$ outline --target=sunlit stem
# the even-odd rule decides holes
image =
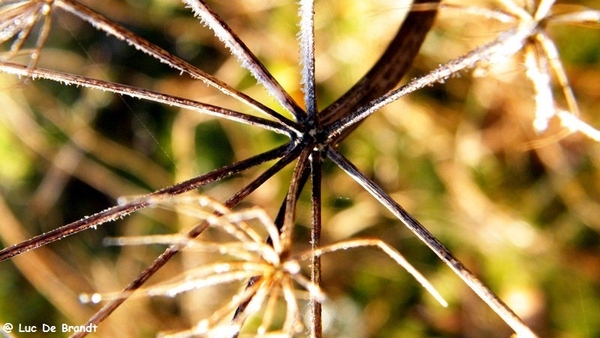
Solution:
[[[519,5],[513,0],[500,0],[500,3],[505,7],[507,11],[515,15],[522,21],[527,21],[531,20],[532,16],[532,12],[531,14],[526,8],[524,8]]]
[[[558,49],[550,37],[543,31],[542,31],[535,36],[541,48],[544,52],[561,88],[570,112],[576,116],[580,115],[579,107],[576,100],[575,95],[569,82],[568,77],[560,59]]]
[[[379,239],[373,239],[366,238],[362,239],[349,240],[322,247],[314,249],[312,252],[299,256],[299,259],[307,259],[309,254],[312,257],[319,257],[327,253],[342,250],[364,247],[374,247],[381,250],[416,279],[442,306],[446,307],[449,305],[442,296],[428,280],[415,268],[396,250]]]
[[[304,97],[307,113],[310,119],[313,119],[317,112],[315,86],[315,49],[314,26],[314,0],[300,0],[300,17],[301,15],[299,38],[300,36],[301,58],[303,67],[302,70],[302,78]]]
[[[546,130],[549,124],[550,120],[556,113],[556,108],[555,108],[547,59],[542,55],[540,55],[536,45],[525,45],[525,64],[527,68],[526,74],[533,84],[535,105],[536,105],[535,114],[535,118],[533,124],[536,131],[540,133]]]
[[[8,19],[7,22],[12,22],[10,26],[6,27],[4,23],[0,22],[0,42],[6,41],[7,38],[20,29],[16,39],[11,46],[10,51],[7,56],[1,59],[10,59],[20,51],[29,38],[39,19],[43,16],[43,23],[37,38],[34,49],[30,53],[30,61],[27,68],[31,69],[34,68],[38,62],[41,50],[49,35],[52,19],[52,7],[49,3],[35,2],[22,6],[31,6],[30,10],[21,15],[23,18],[16,18]],[[2,17],[0,20],[4,20]],[[16,22],[21,22],[20,24]]]
[[[94,26],[95,28],[115,37],[120,40],[125,41],[137,49],[149,55],[163,63],[178,70],[182,73],[187,73],[193,78],[201,80],[207,84],[261,112],[270,116],[282,123],[297,131],[299,126],[294,122],[290,120],[262,104],[198,68],[164,50],[123,27],[113,22],[89,8],[73,0],[55,0],[55,4],[62,9],[75,15]]]
[[[222,320],[228,316],[231,312],[244,303],[250,301],[248,308],[256,307],[256,303],[263,303],[265,296],[265,290],[268,290],[271,282],[269,279],[265,281],[260,281],[244,290],[241,294],[237,295],[234,299],[225,306],[216,311],[210,318],[203,320],[199,323],[191,330],[191,336],[201,335],[208,333],[209,329],[214,327]],[[226,332],[222,332],[228,335],[222,335],[224,338],[233,336],[237,332],[248,315],[248,313],[244,312],[234,319],[234,322],[226,324],[227,328]]]
[[[412,80],[405,85],[384,95],[381,97],[370,102],[353,113],[332,124],[325,130],[328,136],[328,141],[334,141],[344,130],[361,121],[385,106],[416,90],[444,81],[453,76],[459,74],[461,70],[472,68],[482,61],[496,62],[521,50],[524,40],[531,36],[536,32],[537,24],[528,22],[501,34],[499,38],[465,55],[440,66],[426,75]]]
[[[216,13],[211,10],[203,0],[182,0],[206,26],[210,28],[215,34],[238,60],[242,66],[247,69],[258,82],[266,88],[267,92],[277,100],[280,105],[291,113],[295,117],[297,121],[304,118],[304,113],[302,110],[258,59],[242,41]]]
[[[300,314],[300,312],[294,291],[294,287],[292,279],[288,277],[283,278],[281,282],[281,286],[283,289],[283,293],[286,304],[286,318],[284,324],[284,331],[291,336],[294,336],[294,334],[300,332],[302,329]]]
[[[547,17],[551,10],[551,8],[554,4],[556,0],[541,0],[537,2],[538,6],[534,13],[533,18],[536,20],[541,20]]]
[[[600,10],[587,9],[580,11],[576,12],[556,15],[551,17],[551,20],[547,20],[549,24],[571,24],[588,25],[596,28],[600,27]]]
[[[560,110],[557,114],[563,125],[564,126],[572,131],[578,131],[592,139],[600,143],[600,131],[594,128],[580,119],[576,116],[569,112]]]
[[[83,303],[95,303],[117,299],[126,296],[130,298],[136,298],[149,296],[152,297],[159,296],[172,297],[187,292],[198,289],[235,282],[239,282],[247,279],[255,275],[267,273],[271,271],[271,266],[264,264],[255,264],[248,262],[228,262],[226,263],[217,263],[199,267],[192,270],[188,270],[185,274],[166,282],[155,285],[145,289],[140,289],[135,291],[107,293],[101,294],[81,294],[79,298]]]
[[[265,309],[261,323],[257,330],[257,335],[265,335],[273,324],[277,310],[277,304],[280,296],[281,290],[279,287],[274,287],[269,293],[268,298],[265,305]]]

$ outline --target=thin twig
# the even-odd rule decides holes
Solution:
[[[505,32],[497,39],[463,56],[453,60],[437,68],[424,76],[416,78],[405,85],[378,98],[361,107],[351,114],[330,124],[324,131],[328,136],[329,143],[335,141],[348,132],[344,131],[348,128],[352,130],[356,124],[385,106],[397,100],[406,95],[424,87],[440,82],[443,82],[463,70],[474,67],[479,61],[493,61],[518,52],[522,47],[525,40],[536,32],[537,27],[537,23],[527,23]]]
[[[34,237],[28,240],[0,250],[0,262],[28,251],[64,238],[90,228],[122,218],[138,210],[148,206],[148,202],[142,198],[127,204],[113,207],[50,231]],[[231,176],[271,160],[281,157],[288,152],[288,145],[284,145],[272,150],[215,170],[203,175],[194,178],[160,190],[153,193],[149,196],[156,196],[167,195],[169,196],[181,194],[199,187]]]
[[[127,299],[132,292],[138,289],[155,273],[163,266],[175,255],[182,250],[183,244],[174,244],[168,248],[148,267],[132,282],[122,291],[123,297],[117,297],[107,304],[88,320],[87,324],[97,324],[103,321]],[[298,146],[287,153],[275,164],[229,199],[224,205],[225,207],[232,208],[257,188],[297,157],[299,148]],[[193,239],[202,233],[210,224],[205,220],[188,232],[187,237]],[[87,332],[80,332],[72,337],[83,337],[87,335]],[[219,216],[222,215],[219,211],[215,211],[215,215]]]
[[[321,151],[313,151],[310,158],[311,168],[311,179],[312,183],[311,196],[312,213],[311,232],[311,248],[314,253],[321,245],[322,213],[322,188],[321,184],[323,171],[322,172],[323,154]],[[311,327],[310,329],[312,338],[322,338],[322,308],[321,304],[311,292],[310,303],[311,312],[310,319]],[[319,288],[321,284],[321,256],[316,254],[311,256],[311,283]]]
[[[302,81],[304,94],[304,98],[307,114],[310,120],[314,119],[317,113],[316,99],[315,66],[315,53],[314,20],[314,0],[300,0],[300,14],[301,18],[300,23],[300,30],[299,34],[302,65]]]
[[[305,115],[303,111],[258,59],[243,42],[216,13],[211,10],[203,0],[183,0],[200,20],[214,32],[217,37],[221,40],[230,51],[240,62],[243,67],[249,70],[253,77],[262,85],[266,88],[268,93],[274,97],[282,107],[289,111],[295,117],[296,121],[300,121],[304,119]]]
[[[517,333],[520,338],[537,337],[509,307],[501,300],[460,262],[452,254],[441,242],[391,197],[386,193],[374,182],[363,174],[349,161],[338,152],[329,147],[326,155],[349,175],[401,221],[448,266],[485,302]]]
[[[419,282],[424,289],[430,293],[442,306],[446,307],[449,305],[432,284],[395,249],[378,238],[361,238],[357,239],[351,239],[321,247],[314,248],[309,252],[305,254],[301,254],[296,257],[301,260],[317,257],[319,258],[325,254],[330,252],[334,252],[340,250],[348,250],[353,248],[368,247],[372,247],[377,248],[394,260],[397,264],[403,268]]]
[[[299,157],[293,172],[288,192],[286,197],[285,208],[286,208],[280,237],[282,248],[282,257],[285,258],[291,253],[293,241],[293,234],[295,226],[296,216],[296,205],[301,187],[302,189],[301,179],[309,163],[309,157],[311,153],[310,149],[304,148]]]
[[[299,130],[299,126],[295,122],[290,120],[241,92],[185,61],[173,55],[167,51],[144,39],[123,27],[99,14],[93,10],[75,1],[69,0],[56,0],[55,4],[62,9],[75,15],[94,26],[95,28],[105,32],[133,46],[137,49],[178,70],[183,73],[189,74],[192,78],[201,80],[207,84],[261,112],[270,116],[287,126],[295,130]]]
[[[0,61],[0,72],[21,76],[27,76],[33,79],[41,78],[58,82],[62,84],[81,86],[119,94],[182,108],[193,110],[210,115],[250,125],[259,127],[292,137],[296,133],[285,125],[279,122],[273,121],[224,108],[192,100],[135,87],[112,82],[95,79],[82,76],[45,69],[37,68],[33,69],[14,63]]]

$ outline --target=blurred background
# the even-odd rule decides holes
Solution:
[[[545,133],[537,134],[532,124],[535,117],[534,89],[527,77],[522,53],[508,59],[483,65],[472,72],[462,72],[446,82],[415,92],[368,118],[340,147],[341,151],[407,209],[527,322],[542,337],[600,337],[600,146],[579,132],[564,136],[564,128],[554,119]],[[148,193],[267,150],[286,142],[280,135],[184,110],[98,91],[0,74],[0,239],[5,247],[115,205],[118,197]],[[323,260],[323,287],[330,299],[324,306],[326,337],[509,337],[512,331],[411,233],[339,168],[327,161],[324,179],[324,244],[357,237],[378,237],[397,249],[435,285],[450,304],[446,309],[438,305],[408,274],[382,253],[368,248],[334,253]],[[163,246],[105,247],[102,242],[105,237],[178,232],[195,221],[172,213],[142,212],[0,263],[0,322],[27,325],[82,325],[99,307],[77,302],[80,292],[116,292],[126,285],[163,251]],[[166,93],[244,111],[246,107],[96,29],[58,8],[51,13],[52,29],[39,58],[38,66]],[[319,109],[324,109],[351,87],[373,64],[396,31],[410,5],[409,1],[335,1],[316,1],[316,55]],[[84,1],[79,1],[271,107],[281,111],[265,92],[184,5],[174,0]],[[209,2],[298,102],[302,101],[298,47],[298,19],[296,2],[280,0]],[[169,299],[140,297],[126,302],[102,325],[95,336],[148,337],[160,331],[187,329],[220,304],[207,304],[218,291],[227,302],[227,288]],[[600,30],[593,27],[553,25],[547,29],[557,45],[585,122],[600,127],[596,111],[600,98]],[[407,79],[414,78],[497,37],[508,26],[459,9],[443,9]],[[291,168],[287,168],[250,196],[242,207],[260,206],[274,217],[289,184]],[[261,166],[242,175],[207,186],[200,192],[223,202],[267,166]],[[186,253],[175,258],[150,283],[166,280],[205,259]],[[300,200],[296,250],[308,248],[309,194]],[[566,108],[559,86],[553,87],[557,105]],[[29,64],[30,52],[14,56],[12,61]],[[35,46],[39,23],[23,50]],[[577,5],[598,6],[594,1],[568,1]],[[498,3],[481,1],[478,5],[497,9]],[[11,40],[1,45],[7,56]],[[11,3],[0,4],[5,15]]]

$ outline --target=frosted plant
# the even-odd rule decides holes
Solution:
[[[0,44],[12,40],[8,53],[3,56],[4,59],[10,59],[17,55],[23,48],[26,41],[30,38],[37,23],[41,21],[42,25],[33,50],[27,53],[31,60],[28,67],[34,67],[39,57],[39,54],[49,34],[51,25],[51,0],[45,1],[13,1],[8,0],[0,2],[3,7],[0,17]]]
[[[252,168],[261,169],[266,162],[277,161],[223,201],[224,210],[211,217],[220,219],[276,174],[295,161],[292,176],[273,226],[266,227],[274,252],[268,263],[268,273],[282,272],[277,281],[288,307],[285,329],[295,331],[297,309],[290,284],[293,279],[306,287],[311,298],[311,336],[321,337],[321,254],[349,246],[377,246],[400,262],[397,252],[380,240],[351,240],[330,246],[321,246],[322,216],[322,184],[324,163],[329,160],[357,182],[447,265],[521,337],[535,336],[522,320],[470,271],[429,231],[376,182],[361,171],[342,154],[343,142],[365,119],[410,93],[447,80],[484,62],[491,63],[501,62],[522,51],[526,53],[527,74],[534,84],[537,106],[534,127],[541,132],[554,115],[571,124],[567,126],[594,138],[595,130],[578,119],[573,96],[550,39],[546,35],[545,26],[550,23],[598,23],[598,11],[586,10],[553,15],[553,1],[541,1],[524,9],[506,0],[506,11],[445,5],[438,5],[439,1],[416,1],[385,51],[372,68],[346,94],[321,111],[317,108],[314,2],[300,1],[300,41],[304,105],[298,104],[229,26],[204,0],[185,0],[184,4],[210,29],[236,59],[269,94],[280,107],[273,109],[152,43],[75,0],[31,1],[0,1],[0,17],[7,20],[2,25],[2,41],[11,45],[0,62],[0,71],[24,78],[45,79],[183,108],[278,134],[286,138],[284,144],[154,192],[148,195],[102,211],[0,250],[0,260],[5,260],[77,233],[123,217],[171,198],[242,173]],[[37,59],[50,30],[50,13],[72,14],[95,28],[128,44],[195,80],[200,80],[243,105],[249,112],[229,108],[106,80],[37,67]],[[497,38],[475,49],[397,87],[413,62],[440,8],[454,8],[493,19],[515,23],[508,29],[497,33]],[[209,226],[210,222],[203,222],[183,236],[167,238],[163,242],[172,244],[126,288],[89,319],[90,324],[99,324],[119,307],[174,256],[181,251],[189,249]],[[292,263],[298,199],[310,178],[311,208],[310,216],[311,248],[301,259],[311,259],[311,281],[305,280]],[[271,296],[265,293],[270,286],[265,278],[261,283],[250,282],[240,301],[230,301],[226,313],[237,308],[242,315],[246,304],[260,304]],[[550,87],[550,68],[554,71],[568,103],[569,117],[554,108]],[[32,52],[24,47],[38,21],[42,26]],[[266,271],[243,268],[235,271],[250,279]],[[232,328],[224,329],[234,336],[245,316],[235,315]],[[14,62],[19,53],[30,57],[26,64]],[[233,276],[215,274],[216,282],[224,282]],[[202,330],[221,326],[202,321]],[[216,266],[209,266],[204,273],[213,273]],[[261,250],[268,252],[260,237]],[[260,244],[257,238],[250,238],[256,246]],[[214,322],[224,318],[220,312]]]
[[[600,133],[594,128],[580,119],[580,112],[575,95],[569,83],[567,74],[561,62],[557,46],[552,40],[547,30],[548,27],[559,24],[583,25],[597,27],[600,21],[600,12],[592,9],[565,5],[554,6],[556,0],[529,1],[522,7],[517,3],[511,0],[503,0],[499,2],[506,10],[489,10],[479,7],[468,7],[464,8],[449,6],[451,8],[455,8],[496,20],[503,23],[515,26],[519,29],[529,29],[532,24],[535,28],[533,34],[529,35],[518,49],[523,51],[527,77],[531,80],[535,93],[535,118],[533,122],[534,129],[539,133],[546,131],[552,118],[558,118],[565,128],[567,133],[578,131],[597,141]],[[553,87],[553,78],[554,78],[563,95],[567,107],[562,109],[554,98]],[[545,141],[539,141],[534,143],[542,145]]]
[[[172,333],[176,336],[204,336],[217,337],[238,335],[246,318],[258,312],[265,305],[263,318],[256,332],[257,336],[291,337],[304,331],[294,283],[302,286],[316,301],[323,302],[327,299],[321,288],[302,275],[300,262],[332,252],[362,247],[372,247],[380,249],[413,276],[442,306],[447,306],[446,302],[428,281],[398,252],[381,240],[364,238],[348,240],[285,257],[292,250],[283,246],[278,229],[263,209],[253,208],[232,212],[217,202],[203,196],[181,196],[163,199],[148,198],[149,206],[168,208],[197,219],[211,229],[219,230],[227,234],[228,239],[221,241],[206,241],[181,234],[112,238],[107,238],[106,243],[110,245],[142,245],[159,244],[177,246],[179,251],[216,252],[220,256],[217,262],[185,271],[182,275],[160,284],[142,289],[128,295],[120,294],[84,294],[79,297],[85,302],[98,302],[126,296],[163,296],[172,297],[191,290],[227,283],[252,281],[247,288],[243,289],[225,305],[208,318],[201,321],[188,331]],[[283,297],[285,304],[285,319],[279,330],[272,330],[278,297]],[[255,226],[250,225],[252,221],[257,222]],[[266,238],[261,233],[269,234]]]

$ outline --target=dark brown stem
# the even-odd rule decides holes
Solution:
[[[322,152],[318,151],[313,151],[311,158],[311,171],[312,191],[311,198],[312,210],[311,243],[311,249],[314,251],[321,246],[322,206],[321,186],[322,176],[322,162],[323,164]],[[310,320],[312,325],[311,334],[313,338],[322,338],[322,307],[312,294],[310,300],[311,306],[311,316]],[[321,257],[313,254],[311,264],[311,282],[315,285],[320,286],[321,282]]]
[[[115,299],[108,303],[93,316],[88,320],[87,325],[92,324],[98,324],[105,319],[124,302],[127,300],[132,291],[139,289],[149,278],[161,268],[176,254],[182,250],[181,245],[173,245],[168,248],[148,267],[132,282],[123,290],[123,296]],[[227,208],[232,208],[260,186],[267,180],[286,166],[297,157],[301,147],[295,147],[275,164],[228,200],[224,204]],[[188,232],[187,236],[190,238],[195,238],[208,228],[209,224],[206,220],[201,223]],[[85,337],[88,333],[83,332],[73,335],[73,337]],[[220,215],[216,211],[215,215]]]
[[[519,337],[537,337],[512,310],[459,261],[438,239],[391,197],[385,192],[374,182],[363,174],[354,165],[338,152],[330,148],[327,153],[328,158],[332,160],[383,205],[425,244],[449,267],[485,302],[516,332]]]
[[[397,33],[391,41],[383,54],[373,67],[346,93],[323,111],[319,116],[322,126],[326,127],[353,112],[364,105],[393,89],[397,86],[412,64],[414,59],[418,53],[424,40],[432,26],[437,12],[435,9],[428,11],[415,11],[408,14]],[[337,137],[337,144],[359,125],[356,124]],[[441,0],[418,0],[413,3],[439,3]]]
[[[79,220],[45,233],[34,237],[28,240],[0,250],[0,262],[28,251],[64,238],[96,226],[119,219],[148,206],[148,201],[141,197],[139,201],[113,207],[88,217]],[[167,196],[178,195],[192,190],[207,184],[226,178],[263,163],[283,156],[287,150],[288,144],[272,150],[233,164],[218,169],[208,173],[155,192],[148,196],[159,196],[163,195]]]
[[[305,171],[309,166],[309,162],[310,150],[304,147],[303,151],[298,158],[292,177],[286,199],[286,210],[284,215],[283,224],[281,231],[280,239],[282,247],[282,251],[280,259],[283,260],[287,258],[291,253],[293,242],[293,234],[295,226],[296,216],[296,206],[299,195],[303,187],[301,176],[304,176]]]
[[[289,194],[289,190],[285,200],[282,202],[277,215],[273,223],[278,227],[280,233],[282,232],[283,226],[286,213],[287,201],[287,196]],[[298,199],[308,179],[308,168],[304,167],[300,176],[297,183],[299,189],[296,189],[295,199]],[[239,317],[246,308],[250,301],[250,299],[240,305],[236,310],[233,316],[234,321]],[[255,276],[248,281],[246,288],[252,287],[262,276]],[[266,242],[270,245],[272,244],[272,239],[269,237]],[[240,335],[238,331],[236,334],[230,338],[236,338]]]

